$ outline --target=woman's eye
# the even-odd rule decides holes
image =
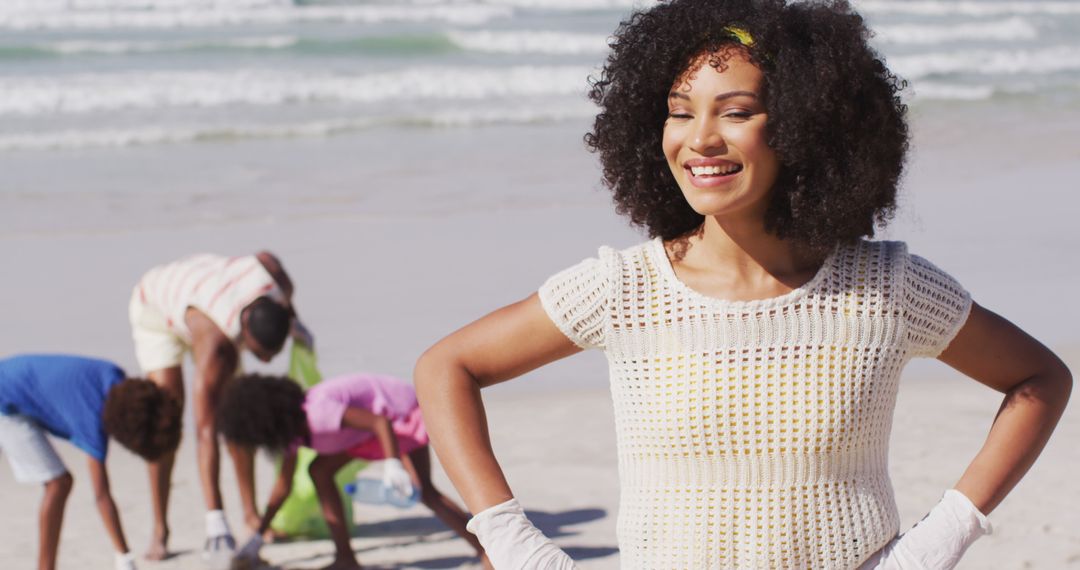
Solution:
[[[746,120],[752,117],[753,113],[744,111],[731,111],[723,115],[724,118],[739,120]]]
[[[676,111],[670,111],[668,117],[675,119],[689,119],[693,117],[690,114],[682,112]]]

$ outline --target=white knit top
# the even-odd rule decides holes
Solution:
[[[912,356],[938,356],[965,321],[971,305],[969,294],[952,278],[922,258],[907,253],[904,243],[866,241],[835,249],[812,280],[782,297],[752,301],[726,301],[699,294],[678,280],[659,239],[621,251],[601,247],[598,255],[551,277],[539,290],[540,301],[555,324],[579,347],[604,349],[608,358],[616,424],[621,492],[617,529],[622,568],[663,569],[746,568],[854,568],[896,535],[899,521],[887,468],[888,443],[900,371]]]

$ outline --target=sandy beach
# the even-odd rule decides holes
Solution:
[[[496,450],[513,487],[534,521],[576,560],[581,569],[619,569],[614,527],[619,498],[610,398],[603,390],[567,390],[531,394],[502,393],[486,398]],[[983,439],[1000,400],[995,392],[940,369],[930,376],[906,379],[901,388],[890,455],[891,472],[903,525],[914,524],[957,478]],[[1075,480],[1080,460],[1070,443],[1080,436],[1080,419],[1073,404],[1033,471],[991,517],[996,532],[974,544],[959,569],[1069,568],[1080,563],[1080,539],[1075,530],[1080,522],[1073,506],[1080,500]],[[351,543],[364,567],[384,569],[479,568],[470,557],[470,549],[423,508],[356,507],[357,535]],[[202,567],[198,555],[202,538],[201,510],[191,437],[180,450],[174,485],[172,559],[159,563],[141,563],[141,568],[175,570]],[[112,559],[86,485],[77,483],[67,511],[61,551],[61,568],[109,568]],[[8,538],[0,548],[0,557],[10,569],[32,566],[37,539],[30,522],[37,506],[38,490],[15,485],[7,468],[0,471],[0,500],[5,512],[0,528]],[[139,459],[116,446],[108,461],[129,540],[141,551],[147,541],[151,522],[145,473]],[[328,541],[307,541],[270,545],[263,550],[266,560],[283,568],[318,568],[332,561],[333,545]],[[229,469],[224,469],[224,492],[234,528],[239,525],[237,492]],[[79,451],[61,445],[62,455],[79,481],[85,470]],[[269,458],[259,456],[258,484],[264,496],[274,471]],[[454,493],[443,472],[436,473],[438,487]],[[1071,368],[1080,365],[1080,351],[1071,351]]]

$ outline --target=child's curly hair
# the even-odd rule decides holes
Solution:
[[[114,385],[107,394],[102,413],[104,429],[109,435],[131,451],[148,461],[154,461],[177,449],[181,438],[182,406],[170,395],[153,382],[145,379],[126,379]]]
[[[629,216],[632,224],[645,227],[650,236],[672,241],[699,228],[704,219],[687,204],[667,164],[661,145],[670,88],[698,55],[733,46],[743,49],[763,73],[769,147],[776,151],[781,166],[765,221],[770,233],[820,250],[874,234],[875,224],[884,225],[895,211],[897,187],[908,147],[907,109],[898,95],[907,84],[892,74],[867,42],[870,33],[861,17],[843,0],[810,1],[788,4],[783,0],[673,0],[634,15],[617,28],[601,77],[593,79],[589,97],[602,108],[585,140],[589,149],[600,154],[605,184],[613,191],[618,213]],[[731,29],[747,32],[753,43],[744,46]],[[714,57],[709,65],[723,65]]]
[[[303,389],[295,382],[288,378],[250,374],[233,379],[225,387],[217,407],[217,426],[222,435],[230,442],[250,447],[260,447],[276,452],[283,451],[299,439],[306,439],[309,435],[306,412],[303,407],[305,398]]]

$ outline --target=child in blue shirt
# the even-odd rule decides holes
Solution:
[[[88,466],[97,506],[116,552],[116,569],[132,570],[135,566],[124,537],[116,507],[111,495],[105,463],[109,436],[149,462],[174,449],[179,445],[181,406],[155,384],[147,380],[127,379],[123,370],[111,362],[84,357],[63,355],[21,355],[0,360],[0,454],[6,455],[18,483],[44,483],[45,491],[39,515],[40,526],[38,570],[51,570],[55,567],[64,508],[73,484],[73,478],[46,437],[45,432],[69,441],[88,455]]]

